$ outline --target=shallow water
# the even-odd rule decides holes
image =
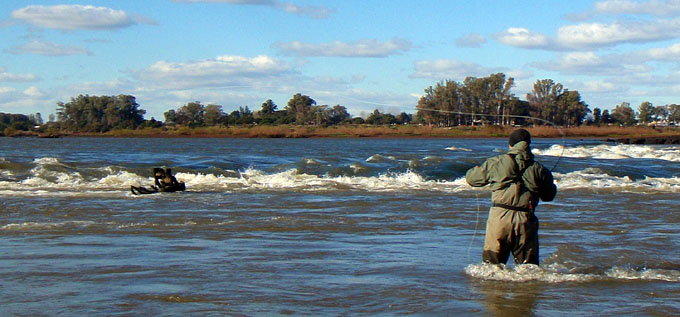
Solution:
[[[508,148],[504,139],[196,139],[0,138],[0,315],[153,314],[185,315],[238,314],[448,314],[522,316],[526,315],[605,314],[664,315],[680,313],[680,212],[680,146],[618,145],[591,140],[533,140],[538,160],[553,170],[560,190],[555,201],[539,205],[541,266],[496,267],[479,264],[490,193],[467,186],[462,178],[467,169]],[[152,184],[152,167],[171,166],[178,179],[187,183],[187,192],[133,196],[128,186]]]

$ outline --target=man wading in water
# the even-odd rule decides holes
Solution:
[[[539,200],[548,201],[553,200],[557,192],[557,188],[553,181],[552,173],[540,163],[534,161],[530,146],[531,140],[530,133],[524,129],[519,129],[512,132],[509,138],[510,149],[508,153],[487,159],[481,166],[477,166],[467,171],[466,176],[467,183],[474,187],[479,187],[489,185],[492,192],[492,204],[487,223],[483,255],[483,262],[494,264],[506,263],[511,251],[516,264],[539,264],[538,220],[534,213]]]

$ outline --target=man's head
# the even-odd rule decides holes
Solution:
[[[523,141],[527,142],[527,144],[531,144],[531,136],[529,132],[527,130],[523,129],[518,129],[514,131],[510,134],[509,141],[509,146],[511,147],[515,145],[517,143]]]

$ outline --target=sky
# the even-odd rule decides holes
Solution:
[[[657,106],[680,102],[680,0],[527,1],[399,0],[129,0],[33,1],[1,0],[0,5],[0,112],[31,114],[39,111],[45,119],[56,110],[56,104],[80,95],[134,95],[146,117],[163,120],[163,113],[194,101],[221,105],[227,113],[244,106],[256,111],[269,98],[282,110],[295,93],[311,96],[319,105],[343,105],[353,116],[364,116],[376,109],[387,113],[413,112],[425,89],[445,80],[463,81],[466,77],[483,77],[502,72],[516,81],[511,93],[524,100],[537,80],[551,79],[570,90],[577,90],[590,108],[611,109],[625,101],[635,109],[646,100]]]

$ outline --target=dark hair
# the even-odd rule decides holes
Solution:
[[[512,146],[521,141],[524,141],[528,144],[532,143],[531,142],[531,136],[529,132],[527,130],[523,129],[518,129],[514,131],[510,134],[509,141],[509,145]]]

